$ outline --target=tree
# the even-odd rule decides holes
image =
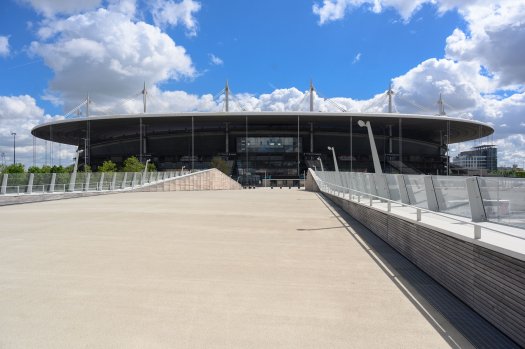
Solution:
[[[25,171],[24,165],[20,163],[16,163],[8,166],[4,169],[4,173],[24,173]]]
[[[226,174],[229,175],[230,170],[228,165],[227,162],[220,157],[218,156],[217,156],[212,159],[211,164],[212,167],[217,169]]]
[[[122,172],[141,172],[144,168],[144,164],[141,163],[135,156],[131,156],[124,161],[123,165]]]
[[[32,166],[28,168],[27,172],[30,173],[43,173],[41,168],[37,166]]]
[[[100,172],[117,172],[117,165],[113,162],[110,160],[105,160],[101,166],[98,166],[97,171]]]

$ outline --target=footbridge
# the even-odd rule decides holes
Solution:
[[[517,179],[443,176],[395,175],[342,172],[320,172],[310,171],[306,186],[308,190],[321,192],[336,205],[353,217],[495,326],[522,346],[525,346],[525,198],[525,181]]]
[[[517,348],[523,345],[523,284],[524,266],[519,227],[495,233],[491,222],[474,222],[469,218],[438,212],[346,187],[331,174],[309,171],[304,189],[218,190],[241,188],[235,181],[214,171],[191,174],[180,174],[123,190],[101,190],[113,194],[0,207],[0,348],[38,347],[43,348],[71,347],[244,348],[451,348]]]

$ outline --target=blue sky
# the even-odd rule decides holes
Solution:
[[[321,97],[331,97],[350,111],[383,111],[384,106],[380,97],[392,80],[396,93],[398,111],[436,113],[438,93],[443,93],[451,117],[473,118],[493,125],[496,129],[495,137],[478,141],[498,143],[502,164],[525,162],[525,124],[522,116],[525,109],[525,63],[512,57],[523,57],[525,42],[525,4],[512,0],[493,1],[489,6],[485,0],[330,0],[252,1],[230,0],[221,1],[191,0],[87,0],[80,2],[57,0],[5,0],[0,8],[0,152],[10,153],[10,130],[15,128],[20,137],[20,158],[29,163],[32,154],[30,130],[35,124],[61,115],[82,100],[88,91],[92,96],[94,113],[115,112],[139,112],[140,100],[119,104],[121,99],[137,93],[145,79],[150,91],[152,111],[221,110],[220,99],[213,99],[228,79],[238,101],[252,110],[294,110],[303,108],[301,100],[312,78]],[[316,107],[320,110],[332,110],[330,105],[320,100]],[[464,150],[470,145],[459,145],[454,150]],[[63,157],[70,157],[65,148]]]

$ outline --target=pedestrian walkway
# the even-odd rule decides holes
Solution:
[[[410,273],[414,266],[370,236],[356,221],[350,226],[343,216],[318,194],[295,189],[261,189],[240,191],[163,192],[128,193],[12,206],[0,207],[0,348],[105,348],[109,347],[222,348],[414,348],[467,347],[475,334],[458,325],[464,320],[479,321],[472,312],[463,314],[456,308],[457,325],[439,305],[443,303],[454,304],[455,297],[440,293],[440,286],[428,278],[422,281],[440,298],[433,303],[416,283],[426,275]],[[398,275],[396,265],[409,273]]]

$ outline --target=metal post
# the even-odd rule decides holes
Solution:
[[[439,207],[435,190],[433,183],[432,176],[427,174],[424,178],[425,191],[427,199],[428,208],[429,210],[438,212],[439,211]]]
[[[13,137],[13,165],[16,164],[16,132],[11,132],[11,134]]]
[[[76,154],[75,163],[74,167],[73,172],[71,175],[70,180],[68,191],[72,192],[73,191],[75,190],[75,185],[78,168],[78,164],[79,156],[83,151],[84,150],[77,150]],[[86,171],[86,168],[84,168],[84,171]]]
[[[85,187],[84,190],[87,191],[89,190],[91,174],[91,172],[87,172],[86,175],[85,183]]]
[[[111,188],[109,189],[114,190],[116,189],[116,182],[117,174],[115,171],[113,174]]]
[[[99,182],[99,186],[98,190],[101,191],[103,190],[103,188],[105,173],[103,172],[102,171]]]
[[[4,174],[3,175],[2,184],[0,192],[1,194],[5,195],[7,190],[8,174],[6,173]]]
[[[29,179],[26,192],[28,194],[32,194],[33,185],[34,179],[34,173],[30,173],[29,178]]]
[[[422,217],[421,212],[422,212],[421,209],[418,208],[416,212],[417,216],[417,221],[421,221],[422,218],[421,215]]]
[[[123,180],[121,184],[121,189],[125,189],[126,188],[127,176],[127,172],[125,172],[124,175]]]
[[[381,166],[374,138],[370,121],[365,122],[359,119],[358,124],[361,127],[366,127],[368,131],[369,140],[370,144],[373,161],[374,165],[374,169],[376,174],[381,174],[382,172]]]
[[[49,188],[49,192],[52,193],[54,192],[56,180],[56,173],[53,173],[51,179],[50,185]]]
[[[148,165],[150,161],[150,160],[149,158],[146,162],[145,167],[143,173],[142,180],[141,178],[141,183],[143,186],[146,182],[147,170]]]
[[[467,190],[471,213],[472,221],[475,222],[487,221],[487,218],[479,185],[478,178],[476,177],[466,178]]]
[[[400,195],[400,199],[403,204],[410,204],[410,201],[404,177],[402,174],[397,174],[395,178],[396,178],[396,182],[397,182]]]
[[[300,178],[300,118],[298,114],[297,119],[297,177]]]

